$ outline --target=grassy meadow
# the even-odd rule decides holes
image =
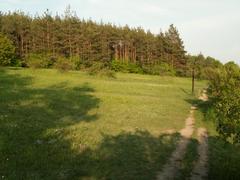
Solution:
[[[190,93],[191,85],[189,79],[172,77],[165,77],[130,74],[118,74],[115,79],[103,77],[92,76],[79,72],[73,72],[61,73],[55,70],[9,69],[0,70],[0,110],[1,114],[0,129],[0,174],[8,179],[64,179],[102,179],[152,179],[167,159],[174,148],[179,135],[170,136],[163,133],[168,130],[180,130],[183,126],[191,105],[188,101],[193,98]],[[198,88],[205,84],[198,82]]]
[[[170,130],[177,131],[184,127],[185,120],[188,115],[191,104],[197,100],[191,93],[191,80],[187,78],[171,77],[165,77],[131,74],[117,74],[115,78],[92,76],[85,73],[76,71],[61,73],[56,70],[39,70],[16,68],[0,68],[0,178],[5,179],[114,179],[155,179],[157,173],[166,162],[174,149],[179,137],[177,133],[170,135],[166,133]],[[194,140],[189,146],[182,170],[182,177],[187,177],[191,171],[192,162],[197,158],[196,149],[197,142]],[[207,126],[212,133],[215,127],[204,121],[203,112],[199,109],[196,126]],[[207,83],[203,81],[196,81],[196,95]],[[211,153],[221,146],[214,147],[214,144],[210,138],[210,147]],[[210,174],[214,175],[216,167],[210,163]],[[210,158],[215,158],[214,162],[219,163],[215,156]]]

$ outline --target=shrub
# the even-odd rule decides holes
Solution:
[[[225,93],[220,97],[216,103],[217,119],[217,129],[218,131],[225,139],[230,138],[236,143],[240,143],[240,90],[234,89],[229,93]]]
[[[209,91],[214,101],[214,105],[217,116],[217,130],[223,138],[227,139],[229,138],[236,143],[240,143],[240,67],[233,63],[228,63],[222,68],[215,71],[211,77],[209,87]]]
[[[45,66],[43,64],[45,63],[41,56],[42,55],[36,54],[30,54],[26,56],[25,61],[27,67],[36,68],[41,68]]]
[[[97,74],[105,68],[105,65],[103,63],[99,62],[93,62],[92,66],[90,66],[87,70],[90,75],[94,75]]]
[[[84,66],[82,61],[79,56],[74,56],[70,58],[71,64],[72,64],[72,68],[75,70],[79,70],[83,68],[83,66]]]
[[[7,37],[0,33],[0,65],[5,66],[9,65],[13,65],[15,61],[15,49],[12,42]]]
[[[101,70],[101,72],[100,70],[98,74],[101,76],[103,76],[111,78],[116,78],[116,73],[112,70],[108,68],[104,69]]]
[[[90,75],[97,75],[104,76],[112,78],[115,78],[115,72],[113,70],[109,68],[108,64],[105,64],[101,62],[95,62],[89,69],[88,67],[88,71]]]
[[[18,59],[16,58],[12,64],[12,66],[17,67],[25,67],[25,66],[24,62],[20,59]]]
[[[175,72],[173,68],[166,63],[162,63],[158,65],[145,66],[143,67],[145,72],[148,74],[157,75],[168,75],[172,76],[175,75]]]
[[[68,71],[72,69],[72,64],[70,60],[70,59],[65,58],[63,57],[59,57],[56,62],[55,64],[55,68],[57,68],[60,72],[64,72]]]
[[[112,61],[110,65],[111,69],[117,72],[121,72],[136,73],[142,73],[140,74],[144,73],[143,69],[137,64],[131,63],[126,63],[115,60],[113,61]]]
[[[173,70],[170,66],[170,70],[174,71],[173,72],[172,76],[173,75],[176,75],[182,77],[186,77],[187,73],[186,74],[187,68],[183,66],[180,68],[175,69],[177,70]]]
[[[25,61],[27,67],[36,68],[49,68],[53,66],[56,61],[57,58],[51,54],[39,54],[31,53],[26,56]]]
[[[129,63],[125,66],[127,66],[127,71],[130,73],[136,73],[143,74],[144,72],[140,65],[132,63]]]
[[[121,62],[114,60],[110,63],[112,64],[110,65],[112,70],[116,71],[117,72],[124,72],[124,69],[126,72],[126,69],[123,63],[119,63]]]

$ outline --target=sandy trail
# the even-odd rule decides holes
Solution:
[[[199,156],[198,160],[194,166],[194,168],[191,175],[191,180],[200,180],[207,179],[208,169],[208,137],[207,130],[204,128],[198,128],[198,140],[199,144],[198,149],[198,154]],[[204,89],[199,99],[203,101],[208,101],[207,91],[205,90]]]
[[[199,99],[205,102],[206,101],[208,101],[207,91],[204,89],[199,97]]]
[[[208,161],[208,137],[207,130],[204,128],[199,128],[198,131],[198,142],[199,140],[198,152],[199,158],[197,162],[194,167],[193,172],[192,170],[191,180],[200,180],[205,179],[207,178],[208,168],[207,169]]]
[[[194,130],[194,116],[193,118],[194,110],[197,108],[193,106],[192,105],[189,117],[186,119],[185,124],[185,128],[180,131],[181,136],[181,140],[178,143],[176,150],[175,150],[170,158],[168,163],[164,166],[162,171],[158,173],[157,178],[157,180],[167,180],[174,179],[174,177],[176,177],[178,173],[180,168],[181,162],[183,159],[186,152],[186,149]]]
[[[194,123],[195,121],[194,116],[194,112],[197,108],[196,106],[192,106],[190,112],[189,116],[186,120],[185,122],[185,126],[181,131],[180,129],[181,138],[177,145],[176,149],[172,154],[167,164],[163,167],[162,171],[157,174],[157,180],[173,180],[174,178],[179,176],[179,169],[181,168],[181,164],[186,152],[186,150],[191,138],[194,131]],[[208,139],[207,130],[204,128],[199,128],[198,131],[198,140],[199,144],[198,149],[198,153],[199,157],[197,162],[194,165],[193,172],[192,170],[191,176],[191,180],[201,180],[206,178],[207,176],[208,170],[207,166],[208,162]],[[207,101],[208,97],[206,93],[206,90],[203,90],[202,94],[200,95],[199,99],[203,101]]]

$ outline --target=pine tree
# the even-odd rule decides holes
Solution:
[[[183,42],[180,37],[178,30],[172,24],[166,33],[162,32],[156,35],[139,27],[135,28],[131,28],[127,25],[123,27],[108,23],[108,24],[94,22],[90,19],[88,20],[80,19],[71,9],[69,5],[63,15],[55,15],[54,17],[48,9],[42,16],[37,15],[33,17],[25,14],[19,11],[11,13],[0,13],[0,31],[12,40],[16,48],[17,55],[21,58],[23,58],[29,54],[34,53],[45,55],[50,55],[53,57],[63,56],[71,59],[76,58],[82,61],[87,67],[91,66],[96,62],[102,63],[108,66],[112,60],[116,60],[122,63],[127,64],[131,63],[139,65],[143,67],[146,66],[152,67],[162,65],[162,63],[166,63],[178,72],[179,75],[183,75],[186,68],[186,57]]]
[[[168,30],[165,34],[165,45],[167,53],[167,59],[170,63],[173,68],[175,68],[180,72],[178,73],[183,75],[184,72],[181,72],[186,64],[186,60],[184,47],[182,39],[180,37],[178,30],[172,25],[171,24]]]

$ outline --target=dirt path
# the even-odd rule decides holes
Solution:
[[[198,128],[198,140],[199,144],[198,149],[198,153],[199,157],[198,160],[194,166],[194,168],[191,175],[191,180],[198,180],[207,179],[208,169],[208,137],[207,130],[204,128]],[[208,101],[208,98],[206,90],[203,90],[199,99],[203,101]]]
[[[181,168],[181,164],[186,152],[187,146],[189,143],[191,138],[194,131],[194,123],[195,121],[194,116],[194,112],[196,109],[196,107],[192,105],[189,116],[186,120],[185,123],[185,128],[180,131],[181,137],[181,139],[178,144],[175,151],[174,151],[167,164],[163,167],[162,171],[157,174],[157,180],[173,180],[174,178],[179,176],[179,169]],[[199,157],[197,162],[194,165],[193,172],[192,170],[191,176],[191,180],[201,180],[206,178],[207,176],[208,171],[207,167],[208,157],[208,140],[207,142],[208,137],[207,132],[205,128],[199,128],[198,131],[198,142],[199,140],[198,153]],[[207,101],[208,97],[205,90],[204,89],[199,99],[203,101]]]
[[[198,131],[198,142],[199,140],[198,152],[199,158],[197,162],[194,167],[193,172],[192,170],[191,180],[199,180],[206,179],[207,177],[208,170],[207,166],[208,162],[208,139],[207,130],[204,128],[199,128]]]
[[[204,101],[208,101],[207,91],[204,89],[201,94],[199,98],[200,100]]]
[[[174,179],[178,174],[180,168],[181,162],[183,159],[186,152],[186,149],[194,130],[194,110],[197,108],[193,106],[192,105],[189,117],[186,119],[185,124],[185,128],[180,131],[181,136],[182,136],[175,150],[170,158],[168,163],[164,166],[162,171],[158,173],[157,178],[157,180],[167,180]]]

